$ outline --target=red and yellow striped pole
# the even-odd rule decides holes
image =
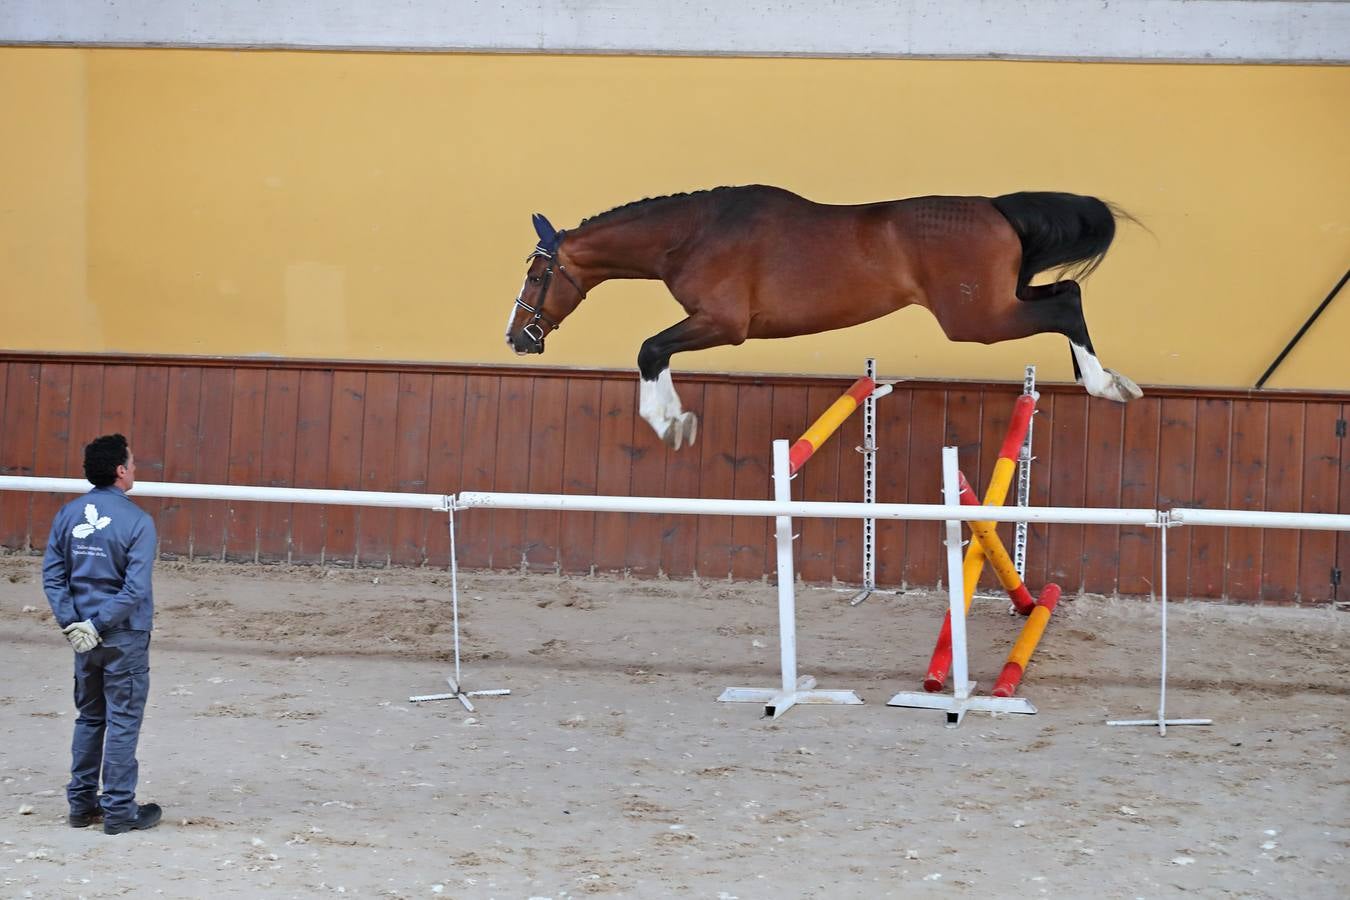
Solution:
[[[1061,588],[1054,583],[1046,585],[1012,649],[1005,665],[994,686],[993,695],[997,697],[1012,697],[1022,677],[1030,658],[1042,636],[1061,594]]]
[[[991,521],[969,521],[969,525],[983,552],[984,557],[988,559],[1017,612],[1025,617],[1033,611],[1036,602],[1023,582],[997,533],[996,524]],[[963,473],[958,472],[962,505],[977,506],[981,505]]]
[[[1016,470],[1016,462],[1034,411],[1036,399],[1035,394],[1021,394],[1015,402],[1011,421],[984,497],[984,505],[1003,505]],[[923,684],[925,691],[938,692],[942,690],[952,662],[950,610],[946,615]],[[963,567],[964,609],[969,610],[985,557],[984,549],[980,541],[976,540],[969,545]]]
[[[875,392],[878,397],[890,392],[890,385],[883,386],[880,390],[871,378],[865,376],[860,378],[837,400],[824,412],[790,448],[789,457],[790,474],[795,474],[801,467],[847,419],[867,397]]]

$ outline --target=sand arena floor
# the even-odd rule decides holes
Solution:
[[[160,563],[151,698],[141,746],[141,800],[162,803],[166,820],[153,831],[112,837],[66,827],[64,793],[72,719],[69,651],[43,600],[37,558],[0,556],[0,897],[319,897],[573,898],[590,895],[655,898],[1168,897],[1340,898],[1350,895],[1346,613],[1330,610],[1175,604],[1171,610],[1169,715],[1215,719],[1207,728],[1107,728],[1105,719],[1150,717],[1157,701],[1158,605],[1085,596],[1062,601],[1021,690],[1041,708],[1035,717],[969,715],[960,729],[944,729],[939,713],[886,707],[894,691],[917,689],[945,602],[938,594],[879,595],[852,609],[841,592],[803,588],[799,602],[800,666],[825,688],[854,688],[864,707],[802,707],[767,721],[756,706],[715,703],[723,686],[774,686],[778,679],[775,591],[769,584],[470,574],[460,579],[465,686],[512,689],[509,697],[479,699],[475,715],[453,702],[410,705],[408,695],[444,691],[452,644],[448,574],[429,570],[357,570]],[[993,601],[980,603],[970,622],[973,674],[987,689],[1020,626]]]

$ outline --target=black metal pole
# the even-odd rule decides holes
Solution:
[[[1261,389],[1265,383],[1325,309],[1337,295],[1350,277],[1350,270],[1346,271],[1336,285],[1271,364],[1256,383],[1255,389]]]

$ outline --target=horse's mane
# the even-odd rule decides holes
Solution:
[[[645,198],[627,203],[597,214],[582,220],[576,227],[580,227],[596,221],[622,212],[635,210],[646,205],[665,201],[695,199],[720,192],[737,189],[734,186],[720,186],[718,187],[690,192],[678,193]]]

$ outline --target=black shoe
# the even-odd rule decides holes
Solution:
[[[112,835],[124,833],[128,831],[149,829],[158,824],[162,816],[162,811],[159,805],[152,803],[138,805],[138,811],[135,819],[119,822],[104,821],[103,829],[105,834]]]
[[[90,812],[79,813],[71,812],[68,816],[68,824],[73,828],[84,828],[103,821],[103,814],[101,809],[96,808]]]

